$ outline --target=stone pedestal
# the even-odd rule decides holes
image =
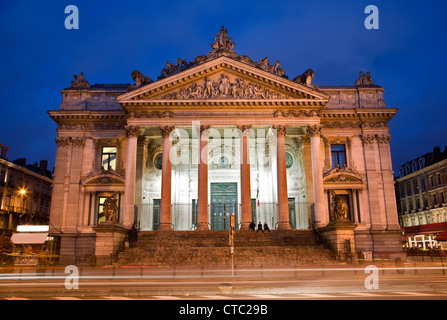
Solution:
[[[93,229],[96,231],[96,241],[95,250],[96,262],[97,266],[108,264],[111,264],[118,253],[124,248],[124,244],[128,231],[129,230],[120,225],[113,222],[103,222]]]
[[[341,220],[332,221],[326,226],[318,229],[319,232],[330,245],[332,250],[337,254],[338,258],[342,261],[351,261],[357,257],[355,249],[354,229],[358,226],[347,219],[339,219]],[[350,247],[350,250],[347,248]]]

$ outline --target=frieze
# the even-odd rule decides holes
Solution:
[[[360,128],[361,124],[360,121],[335,121],[331,122],[322,122],[321,124],[323,128],[331,129],[336,128],[344,128],[342,129],[349,128]]]
[[[171,111],[130,111],[127,117],[130,118],[174,118],[174,113]]]
[[[58,130],[120,130],[124,129],[124,122],[120,123],[116,122],[98,122],[96,123],[63,123],[59,125]]]
[[[167,100],[176,99],[213,99],[211,98],[220,99],[286,99],[287,97],[280,93],[274,92],[268,89],[264,88],[257,84],[253,84],[237,77],[233,83],[226,74],[222,73],[219,79],[215,80],[205,77],[202,84],[194,83],[175,92],[164,95],[162,98]]]
[[[310,111],[302,110],[297,111],[293,110],[286,110],[288,111],[282,110],[277,110],[273,112],[273,117],[280,117],[278,116],[285,117],[319,117],[321,116],[321,112],[317,110],[308,110]]]

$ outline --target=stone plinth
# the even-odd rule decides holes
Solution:
[[[318,230],[319,232],[326,240],[330,245],[333,251],[339,255],[340,260],[345,261],[356,257],[355,244],[354,229],[358,226],[347,219],[339,219],[341,220],[332,221],[326,226]],[[350,247],[350,252],[347,251],[347,241]]]
[[[95,251],[96,261],[97,265],[103,265],[112,263],[115,256],[124,248],[124,244],[128,231],[127,229],[120,225],[113,222],[103,222],[93,229],[96,231],[96,240]]]

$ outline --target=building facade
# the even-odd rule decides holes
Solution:
[[[399,168],[399,177],[395,179],[396,196],[398,208],[399,221],[404,230],[405,238],[405,246],[410,249],[422,252],[431,249],[439,249],[441,245],[436,239],[440,234],[447,231],[447,147],[443,152],[439,147],[435,147],[432,152],[423,155],[403,165]]]
[[[41,224],[48,225],[49,221],[52,186],[52,174],[47,168],[48,161],[44,160],[40,162],[40,165],[34,164],[35,165],[26,164],[26,159],[18,159],[12,162],[8,161],[8,155],[9,147],[0,143],[0,234],[9,236],[16,230],[18,225],[27,224]]]
[[[57,146],[51,219],[52,234],[61,238],[61,259],[76,256],[88,257],[97,254],[97,228],[105,222],[112,222],[128,230],[135,224],[139,230],[153,231],[190,230],[223,230],[229,228],[230,216],[235,216],[236,229],[247,229],[251,221],[267,223],[271,229],[323,229],[341,217],[353,225],[352,241],[357,252],[372,251],[377,257],[395,255],[401,247],[391,164],[389,122],[398,109],[385,107],[382,87],[374,84],[369,73],[361,73],[354,86],[318,86],[312,83],[314,72],[310,69],[290,80],[277,60],[273,65],[265,58],[255,62],[246,56],[237,54],[225,28],[216,35],[208,55],[199,56],[190,62],[180,59],[174,64],[168,62],[156,81],[137,71],[132,72],[133,84],[89,84],[82,73],[76,76],[70,87],[62,90],[62,101],[59,110],[49,111],[50,116],[58,125]]]

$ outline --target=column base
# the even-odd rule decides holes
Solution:
[[[195,231],[209,231],[210,229],[208,224],[206,223],[199,223],[196,228]]]
[[[172,231],[172,227],[171,224],[161,223],[160,223],[158,231]]]
[[[287,222],[279,222],[277,230],[291,230],[290,224]]]

